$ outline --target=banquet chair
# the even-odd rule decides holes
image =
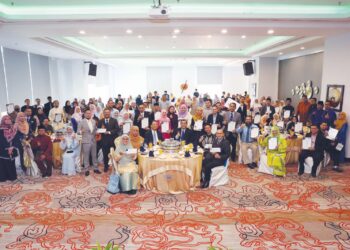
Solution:
[[[330,161],[330,156],[326,151],[324,154],[324,158],[320,163],[317,168],[316,172],[316,176],[319,176],[319,174],[321,171],[322,167],[325,168],[328,164]],[[304,173],[311,174],[313,164],[313,160],[312,157],[309,157],[305,159],[304,166]],[[298,172],[299,170],[299,165],[298,167]]]
[[[229,180],[228,171],[228,167],[230,163],[229,158],[228,158],[223,166],[219,166],[212,169],[211,172],[211,177],[209,185],[209,187],[220,186],[222,186],[228,184]]]

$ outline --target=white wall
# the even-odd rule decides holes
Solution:
[[[325,42],[324,52],[323,75],[322,80],[321,95],[321,99],[325,100],[326,96],[327,89],[327,85],[334,84],[341,85],[345,85],[344,101],[343,106],[343,111],[347,112],[348,124],[350,124],[350,119],[349,115],[350,107],[350,76],[349,72],[350,66],[350,33],[344,35],[333,37],[327,38]],[[350,129],[348,129],[347,143],[346,148],[346,157],[349,158],[350,156]]]
[[[259,71],[258,92],[258,97],[265,96],[265,97],[270,96],[275,101],[278,97],[278,62],[277,58],[273,57],[260,57],[258,62],[259,66]]]

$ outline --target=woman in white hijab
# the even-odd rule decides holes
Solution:
[[[138,170],[135,161],[137,157],[137,153],[131,152],[133,148],[131,144],[130,139],[128,135],[124,134],[117,141],[117,146],[113,154],[113,158],[117,164],[114,166],[116,170],[120,175],[121,191],[130,194],[135,194],[137,190],[138,184]]]
[[[62,174],[71,176],[76,174],[76,165],[77,157],[79,157],[80,153],[79,146],[80,146],[78,141],[73,131],[73,127],[67,127],[66,131],[66,135],[65,135],[60,143],[60,146],[63,151],[64,149],[62,168]]]

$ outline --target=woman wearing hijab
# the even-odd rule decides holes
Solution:
[[[78,127],[78,126],[82,119],[82,114],[80,106],[76,106],[73,114],[71,118],[71,121],[73,129],[76,134]]]
[[[164,110],[161,110],[161,115],[158,121],[158,126],[161,133],[162,133],[163,139],[167,139],[171,138],[171,130],[170,125],[171,127],[170,120],[167,116],[167,112],[166,109],[162,109]],[[168,128],[166,129],[168,130],[164,130],[163,132],[162,125]]]
[[[69,100],[68,99],[65,103],[64,108],[65,115],[67,118],[68,121],[72,115],[74,111]]]
[[[78,158],[80,154],[79,145],[80,147],[78,140],[77,140],[72,127],[67,127],[66,131],[66,135],[63,138],[60,143],[60,147],[64,152],[62,158],[63,159],[62,166],[62,174],[71,176],[76,174],[76,162],[77,156]]]
[[[118,124],[123,135],[124,134],[129,134],[130,132],[131,127],[133,123],[133,122],[130,117],[131,117],[130,113],[126,112],[124,112],[123,115],[120,115],[118,120]],[[128,130],[127,127],[129,128],[129,131],[126,130]],[[124,127],[125,125],[125,129]]]
[[[26,115],[22,112],[19,112],[17,115],[15,124],[14,126],[16,127],[18,134],[19,139],[21,143],[17,146],[19,146],[18,148],[20,156],[20,165],[23,171],[26,172],[26,168],[24,162],[24,148],[21,141],[30,139],[29,137],[29,133],[30,127],[29,129],[29,124],[27,121]]]
[[[172,135],[173,133],[178,127],[178,116],[175,112],[175,108],[172,104],[171,107],[170,105],[168,109],[168,113],[167,115],[170,120],[170,131]]]
[[[188,108],[186,104],[181,104],[179,108],[178,114],[178,118],[179,122],[178,123],[178,127],[180,127],[180,121],[183,120],[187,120],[188,127],[189,129],[191,124],[192,118],[192,117],[190,113],[188,112]]]
[[[195,112],[195,113],[192,118],[191,124],[191,128],[193,131],[193,142],[195,149],[197,145],[198,145],[200,137],[205,133],[204,130],[205,121],[204,116],[203,108],[202,107],[198,107]]]
[[[137,190],[138,182],[138,170],[135,161],[137,157],[137,153],[129,153],[133,147],[131,143],[129,135],[122,135],[118,141],[117,146],[115,150],[112,154],[112,156],[116,163],[115,170],[119,173],[120,177],[120,181],[121,191],[130,194],[135,194]]]
[[[17,179],[17,176],[15,162],[15,158],[18,154],[18,145],[20,145],[20,141],[17,132],[17,127],[12,124],[11,117],[7,115],[2,117],[0,127],[0,183],[8,180],[13,181]]]
[[[131,144],[133,148],[140,149],[144,142],[144,138],[140,136],[139,129],[137,126],[132,126],[130,130],[130,136],[129,134]]]
[[[285,177],[286,175],[285,159],[286,157],[287,142],[285,138],[283,138],[280,134],[279,129],[277,126],[273,126],[271,130],[271,134],[270,135],[266,137],[265,133],[262,137],[259,138],[259,143],[262,147],[266,148],[267,156],[267,165],[272,168],[273,168],[273,175],[277,176],[281,176]]]

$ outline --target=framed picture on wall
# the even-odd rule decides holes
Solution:
[[[331,103],[331,107],[336,111],[340,112],[342,111],[344,92],[344,85],[327,85],[327,89],[326,100],[329,100]]]

